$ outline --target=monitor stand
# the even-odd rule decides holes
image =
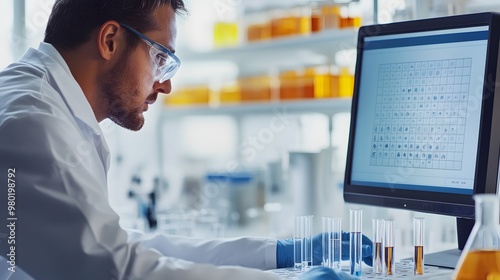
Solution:
[[[462,251],[458,249],[450,249],[452,250],[443,251],[429,254],[425,254],[424,259],[424,264],[430,266],[434,266],[453,269],[455,268],[457,264]]]
[[[457,229],[458,245],[458,249],[454,249],[445,251],[428,254],[424,255],[424,263],[425,265],[441,267],[454,269],[457,264],[463,249],[475,222],[473,219],[457,218]]]

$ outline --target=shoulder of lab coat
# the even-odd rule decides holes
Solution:
[[[118,217],[109,205],[106,192],[107,150],[106,145],[92,119],[92,111],[86,112],[87,104],[77,104],[83,98],[68,95],[82,93],[71,75],[54,53],[42,49],[30,50],[21,62],[13,65],[0,74],[0,154],[0,172],[6,172],[10,168],[15,168],[16,180],[16,257],[16,266],[35,279],[191,279],[278,279],[277,275],[259,270],[239,267],[217,267],[212,264],[201,264],[166,256],[142,242],[128,242],[128,235],[118,226]],[[0,246],[0,255],[7,260],[8,246]],[[0,209],[0,220],[6,221],[7,207]],[[1,191],[0,200],[7,201],[7,191]],[[0,227],[0,234],[7,234],[7,227]],[[13,273],[10,278],[15,279],[19,274]]]

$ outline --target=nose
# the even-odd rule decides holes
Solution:
[[[171,92],[172,88],[171,84],[171,80],[167,80],[162,83],[161,83],[158,81],[155,82],[153,86],[153,89],[155,93],[159,93],[168,94]]]

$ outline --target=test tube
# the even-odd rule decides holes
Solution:
[[[424,236],[425,218],[413,218],[413,234],[414,254],[413,258],[414,268],[414,275],[424,275]]]
[[[301,270],[302,268],[302,245],[303,231],[302,233],[303,228],[301,226],[301,216],[294,216],[294,267],[297,269]]]
[[[332,219],[327,217],[322,217],[322,265],[325,267],[331,267],[332,262],[331,257],[331,250],[330,241],[332,237],[331,226],[332,228]]]
[[[356,209],[350,209],[350,271],[351,275],[361,276],[362,272],[362,245],[361,241],[362,235],[362,210]]]
[[[335,270],[341,270],[341,238],[342,234],[341,223],[341,218],[334,218],[322,217],[322,252],[323,256],[322,263],[323,266],[331,268]]]
[[[395,221],[391,219],[392,220],[384,220],[384,257],[385,271],[386,275],[394,275],[394,261],[395,233]]]
[[[313,235],[313,217],[312,215],[310,216],[302,216],[303,227],[304,229],[304,234],[302,244],[302,269],[308,268],[312,266],[313,255],[312,251],[313,247],[312,245]]]
[[[373,243],[372,247],[373,249],[373,273],[378,274],[383,274],[383,249],[382,245],[384,236],[384,219],[372,219],[373,235],[372,241]]]
[[[330,241],[329,245],[331,254],[331,268],[335,270],[341,270],[341,252],[342,238],[341,218],[332,218],[331,223],[331,232],[332,232]]]

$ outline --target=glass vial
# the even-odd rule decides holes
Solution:
[[[299,270],[303,269],[302,268],[302,245],[303,233],[303,229],[301,226],[301,220],[302,216],[294,216],[294,267]]]
[[[463,251],[453,276],[453,280],[492,279],[496,279],[500,273],[500,245],[499,204],[499,197],[494,194],[480,194],[474,196],[476,221],[474,226]]]
[[[322,265],[325,267],[331,267],[331,247],[329,246],[332,234],[331,229],[332,223],[331,218],[326,217],[322,217]]]
[[[312,266],[312,255],[313,223],[313,216],[294,216],[294,267],[300,270],[304,270],[304,269]]]
[[[424,244],[425,222],[425,218],[413,218],[413,237],[414,253],[413,257],[414,269],[414,275],[424,275]]]
[[[332,218],[332,233],[330,242],[331,254],[331,268],[335,270],[341,270],[341,260],[342,235],[341,218]]]
[[[383,242],[384,248],[384,266],[385,274],[389,276],[390,275],[394,275],[395,269],[394,265],[395,265],[394,257],[395,237],[395,221],[391,219],[392,220],[384,220],[384,244]]]
[[[373,244],[372,243],[373,261],[373,273],[378,274],[383,274],[383,249],[384,227],[384,219],[372,219],[373,236],[372,240]]]
[[[303,269],[308,268],[312,266],[313,254],[312,252],[313,248],[312,244],[313,238],[313,217],[312,215],[310,216],[303,216],[304,232],[303,244],[301,245],[303,246],[302,251],[302,257]]]
[[[350,271],[350,275],[361,276],[362,272],[362,241],[361,243],[362,237],[362,210],[356,209],[351,209],[350,212]]]
[[[342,234],[341,223],[341,218],[334,218],[322,217],[322,265],[336,270],[341,270],[341,238]]]

